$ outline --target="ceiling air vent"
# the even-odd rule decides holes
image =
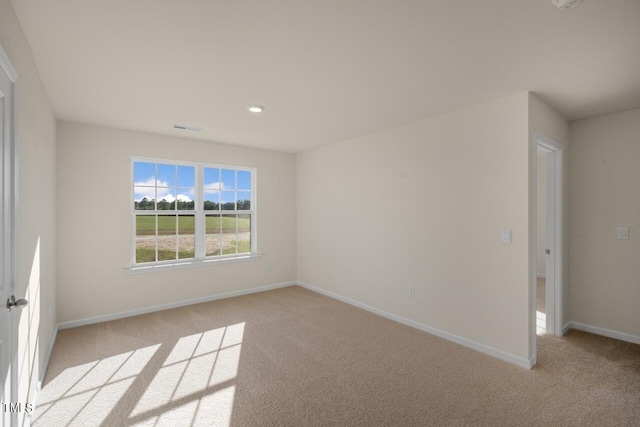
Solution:
[[[193,126],[183,125],[174,124],[173,127],[173,128],[181,130],[186,130],[198,132],[202,130],[202,128]]]
[[[583,0],[552,0],[553,4],[557,6],[560,9],[566,9],[573,8],[581,4]]]

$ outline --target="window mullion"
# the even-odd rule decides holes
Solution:
[[[174,238],[175,244],[175,259],[178,260],[180,259],[179,255],[180,249],[180,241],[179,234],[180,236],[179,226],[178,203],[178,169],[177,165],[174,165],[174,184],[173,188],[174,194],[174,207],[173,211],[175,216],[175,234]]]
[[[179,238],[179,216],[176,209],[175,214],[175,230],[176,230],[174,238],[175,244],[175,259],[178,260],[179,258],[179,247],[180,243]],[[175,201],[175,205],[177,208],[177,198]]]
[[[159,217],[157,213],[154,215],[155,219],[155,262],[158,262],[159,258],[158,253],[158,233],[159,221]]]
[[[200,165],[196,167],[196,179],[195,183],[196,185],[194,209],[195,211],[194,219],[195,223],[194,225],[195,241],[195,258],[204,258],[205,255],[204,244],[206,228],[204,210],[204,167]]]

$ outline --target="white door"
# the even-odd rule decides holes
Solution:
[[[14,229],[13,225],[14,185],[14,167],[13,120],[13,85],[5,71],[6,56],[0,47],[0,61],[4,67],[0,67],[0,174],[2,182],[0,189],[1,194],[0,225],[0,346],[0,407],[0,426],[8,427],[16,416],[11,410],[10,404],[16,396],[16,376],[12,370],[15,347],[14,342],[15,336],[12,312],[7,309],[7,301],[11,298],[13,290],[14,264]]]
[[[6,403],[11,402],[11,321],[10,312],[1,305],[11,296],[10,282],[7,277],[6,271],[5,258],[6,241],[5,234],[5,214],[4,210],[5,188],[5,110],[9,85],[9,81],[3,70],[0,73],[0,135],[2,151],[0,166],[0,170],[2,177],[2,190],[3,209],[0,209],[0,221],[2,225],[0,233],[0,256],[2,263],[0,285],[0,375],[0,381],[2,385],[0,400],[4,408],[0,407],[0,411],[2,419],[2,426],[9,426],[9,412],[4,410]]]

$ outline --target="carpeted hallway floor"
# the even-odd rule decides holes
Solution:
[[[293,285],[286,288],[60,331],[33,419],[35,427],[76,425],[81,426],[280,426],[329,425],[383,426],[467,425],[505,426],[640,425],[640,346],[575,331],[562,338],[539,336],[538,366],[529,371]]]

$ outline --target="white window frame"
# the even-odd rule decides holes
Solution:
[[[257,207],[256,202],[257,184],[257,168],[177,160],[142,157],[131,157],[130,188],[131,192],[130,201],[131,223],[131,269],[126,269],[130,272],[198,266],[261,258],[257,253]],[[141,162],[177,166],[187,166],[195,168],[195,183],[194,210],[178,210],[176,202],[174,210],[157,210],[157,193],[155,210],[135,210],[135,185],[134,166],[136,162]],[[195,251],[193,258],[136,263],[136,216],[151,215],[156,216],[167,215],[194,215]],[[204,168],[234,170],[236,174],[236,185],[235,192],[244,190],[237,190],[237,171],[251,172],[250,206],[250,210],[233,210],[204,210]],[[218,215],[249,215],[251,223],[251,252],[222,255],[206,256],[205,243],[205,225],[206,217],[214,213]],[[157,243],[158,233],[157,226],[155,237]],[[158,257],[156,242],[156,260]],[[222,205],[221,199],[219,205],[220,209]],[[157,165],[156,167],[156,181],[157,179]]]

